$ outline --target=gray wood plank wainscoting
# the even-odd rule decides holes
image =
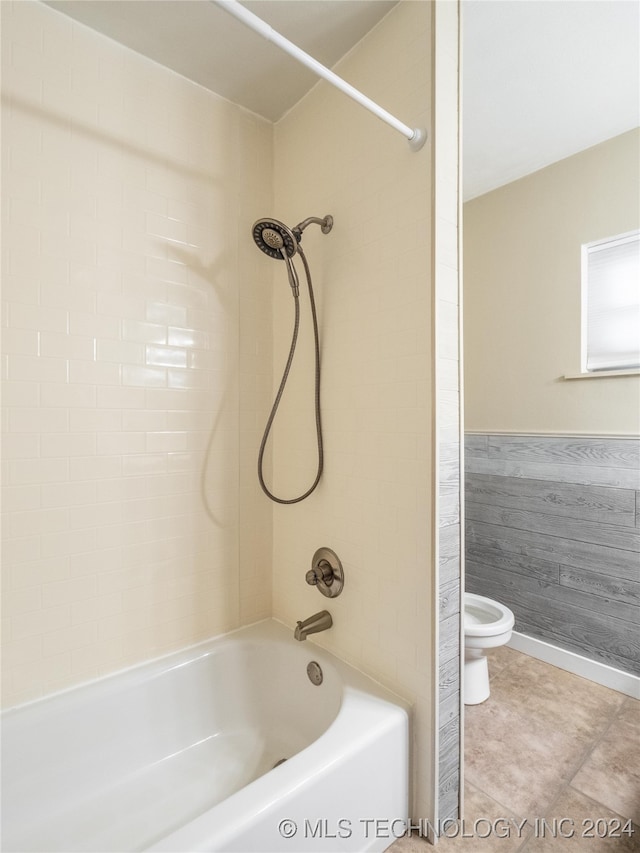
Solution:
[[[466,521],[466,590],[500,600],[514,611],[515,630],[635,675],[640,675],[640,438],[534,436],[467,433],[465,437]]]

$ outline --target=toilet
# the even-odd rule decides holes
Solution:
[[[488,667],[486,654],[487,650],[506,644],[510,639],[514,622],[514,615],[508,607],[487,597],[465,592],[464,597],[464,627],[465,649],[464,680],[464,703],[469,705],[478,704],[486,700],[490,693]]]

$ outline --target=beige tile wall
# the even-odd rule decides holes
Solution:
[[[259,409],[271,383],[270,279],[250,248],[249,224],[271,206],[272,126],[37,2],[2,2],[3,46],[3,549],[3,702],[11,705],[270,614],[270,507],[258,501],[245,449],[257,443]]]
[[[336,224],[328,236],[310,227],[303,237],[317,289],[321,322],[323,382],[322,392],[326,455],[325,474],[316,492],[302,504],[274,510],[274,615],[291,626],[326,606],[334,617],[334,628],[314,638],[415,703],[415,811],[422,816],[433,815],[432,737],[433,717],[433,571],[431,532],[432,434],[431,145],[412,153],[403,137],[325,84],[320,84],[275,127],[275,215],[292,224],[307,216],[333,214]],[[429,126],[431,57],[431,3],[401,3],[336,67],[339,74],[407,123]],[[276,431],[274,461],[275,491],[285,497],[301,492],[314,476],[315,438],[311,406],[312,350],[307,326],[300,342],[300,361]],[[333,548],[343,561],[347,579],[342,597],[329,601],[304,582],[314,551],[319,545]],[[284,270],[278,269],[274,305],[274,372],[277,376],[289,345],[292,307]]]
[[[336,627],[317,639],[414,703],[414,814],[434,815],[435,582],[433,528],[432,147],[413,154],[403,137],[322,83],[276,126],[274,152],[270,125],[34,2],[2,3],[4,50],[4,238],[8,246],[3,286],[4,395],[4,702],[26,699],[271,614],[289,624],[329,605]],[[331,212],[336,224],[330,236],[310,227],[303,239],[314,274],[323,342],[323,389],[326,465],[320,489],[301,505],[274,508],[256,488],[255,453],[289,344],[293,305],[282,267],[255,251],[248,235],[252,221],[269,214],[290,223]],[[402,2],[343,61],[337,71],[407,122],[430,128],[432,3]],[[277,493],[289,496],[305,489],[315,470],[310,331],[305,321],[291,381],[275,430],[273,469],[266,472]],[[344,595],[331,604],[303,582],[314,550],[324,544],[337,550],[348,572]]]

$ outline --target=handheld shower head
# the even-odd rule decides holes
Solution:
[[[310,217],[299,223],[295,228],[291,229],[278,220],[267,218],[257,220],[252,227],[252,234],[257,247],[269,257],[284,260],[288,279],[294,299],[294,324],[290,349],[283,375],[265,428],[258,455],[258,479],[265,494],[272,500],[281,504],[291,504],[301,502],[314,491],[320,480],[323,468],[323,447],[320,404],[320,348],[317,316],[310,271],[305,254],[300,243],[304,229],[311,224],[318,224],[324,234],[330,233],[333,223],[333,217],[327,216],[322,219]],[[296,253],[300,255],[306,275],[315,347],[315,414],[318,456],[318,466],[315,479],[310,488],[297,497],[289,499],[279,498],[271,492],[264,481],[263,470],[263,461],[266,444],[287,381],[294,356],[298,337],[300,318],[299,283],[293,259]]]
[[[333,218],[330,214],[322,219],[315,217],[308,217],[292,229],[276,219],[260,219],[255,222],[252,228],[253,239],[260,250],[270,257],[285,260],[289,282],[295,297],[299,294],[299,285],[297,275],[292,260],[293,255],[300,251],[305,263],[303,252],[299,245],[304,229],[311,224],[316,224],[320,225],[322,233],[326,234],[330,232],[333,226]]]
[[[259,249],[269,256],[276,259],[289,259],[298,251],[298,241],[292,230],[278,220],[268,219],[260,219],[254,223],[252,230],[254,240]]]
[[[294,298],[299,297],[299,281],[293,262],[284,249],[281,249],[282,256],[286,262],[287,268],[287,273],[290,286],[291,286]]]
[[[298,250],[303,231],[311,224],[318,224],[323,234],[328,234],[333,226],[333,218],[330,214],[323,218],[309,217],[291,229],[283,223],[274,219],[261,219],[255,222],[252,228],[252,232],[255,243],[265,254],[276,259],[291,258]]]

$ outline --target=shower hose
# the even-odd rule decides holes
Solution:
[[[314,336],[315,358],[315,390],[314,394],[318,465],[316,475],[312,484],[304,493],[297,497],[289,499],[279,498],[272,493],[265,483],[263,473],[263,459],[266,445],[289,375],[295,352],[299,330],[300,316],[299,297],[293,290],[295,309],[295,315],[292,339],[287,360],[279,387],[265,429],[259,449],[258,460],[258,478],[263,492],[273,501],[280,504],[292,504],[300,502],[309,496],[315,489],[321,477],[323,469],[323,445],[321,421],[320,394],[320,353],[317,317],[311,276],[309,267],[302,248],[298,245],[298,252],[302,259],[306,277],[310,303]]]

